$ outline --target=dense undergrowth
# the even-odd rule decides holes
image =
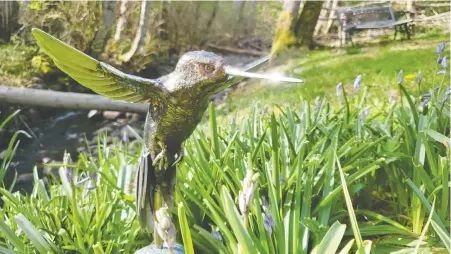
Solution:
[[[357,85],[351,94],[343,85],[337,91],[342,106],[333,108],[326,98],[312,103],[301,100],[295,108],[281,107],[277,116],[256,108],[251,115],[241,120],[232,119],[227,126],[218,124],[214,106],[210,107],[208,125],[198,129],[186,143],[185,158],[179,167],[176,199],[178,206],[173,211],[180,241],[184,240],[186,253],[265,253],[406,253],[449,253],[450,249],[450,188],[450,119],[449,88],[440,76],[436,80],[440,88],[420,96],[416,90],[404,88],[401,74],[397,90],[400,96],[390,101],[375,102],[368,94],[367,87]],[[0,251],[7,253],[68,253],[128,253],[150,243],[152,236],[139,230],[134,211],[133,178],[141,145],[139,136],[135,141],[107,146],[106,137],[98,139],[98,154],[84,154],[73,164],[66,154],[64,165],[54,165],[60,169],[53,179],[39,179],[36,168],[33,192],[27,195],[0,188],[3,203],[0,212]],[[0,168],[1,175],[9,168],[4,163]],[[13,140],[10,151],[16,146]]]

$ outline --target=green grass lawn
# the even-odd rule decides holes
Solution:
[[[357,75],[362,74],[362,85],[368,88],[369,94],[381,100],[388,100],[390,91],[398,93],[397,85],[398,71],[403,70],[406,86],[416,92],[416,76],[419,70],[424,77],[419,92],[427,92],[433,85],[435,74],[438,70],[436,64],[437,56],[435,52],[437,43],[449,41],[449,34],[407,41],[385,41],[380,43],[352,48],[305,52],[288,52],[281,56],[276,62],[284,65],[275,68],[275,71],[280,70],[287,75],[305,79],[305,83],[301,85],[285,84],[270,84],[264,81],[252,81],[247,85],[234,91],[229,100],[229,108],[240,110],[251,107],[256,103],[267,105],[275,104],[292,106],[298,104],[301,96],[309,100],[325,95],[329,100],[336,101],[335,90],[336,85],[340,82],[351,92],[353,82]],[[444,52],[449,58],[449,44]]]

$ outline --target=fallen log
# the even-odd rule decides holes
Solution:
[[[68,92],[61,92],[46,90],[27,88],[19,88],[0,85],[0,103],[6,103],[22,105],[36,106],[71,109],[84,109],[89,110],[93,109],[105,111],[107,110],[112,111],[139,113],[146,113],[148,109],[148,104],[136,103],[131,103],[113,100],[101,95],[97,95]]]

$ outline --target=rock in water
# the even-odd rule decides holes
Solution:
[[[169,254],[170,252],[170,251],[165,244],[162,249],[158,248],[153,244],[148,246],[147,246],[136,251],[134,254]],[[173,254],[185,254],[183,246],[179,244],[176,244],[174,248]]]

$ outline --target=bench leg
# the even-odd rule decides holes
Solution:
[[[347,34],[348,34],[350,42],[351,40],[351,45],[354,47],[355,46],[352,39],[352,32],[348,32]]]
[[[410,32],[408,27],[407,24],[405,24],[403,25],[407,35],[407,39],[410,40]]]
[[[394,39],[392,40],[396,40],[396,38],[398,31],[398,26],[395,26],[395,30]]]

